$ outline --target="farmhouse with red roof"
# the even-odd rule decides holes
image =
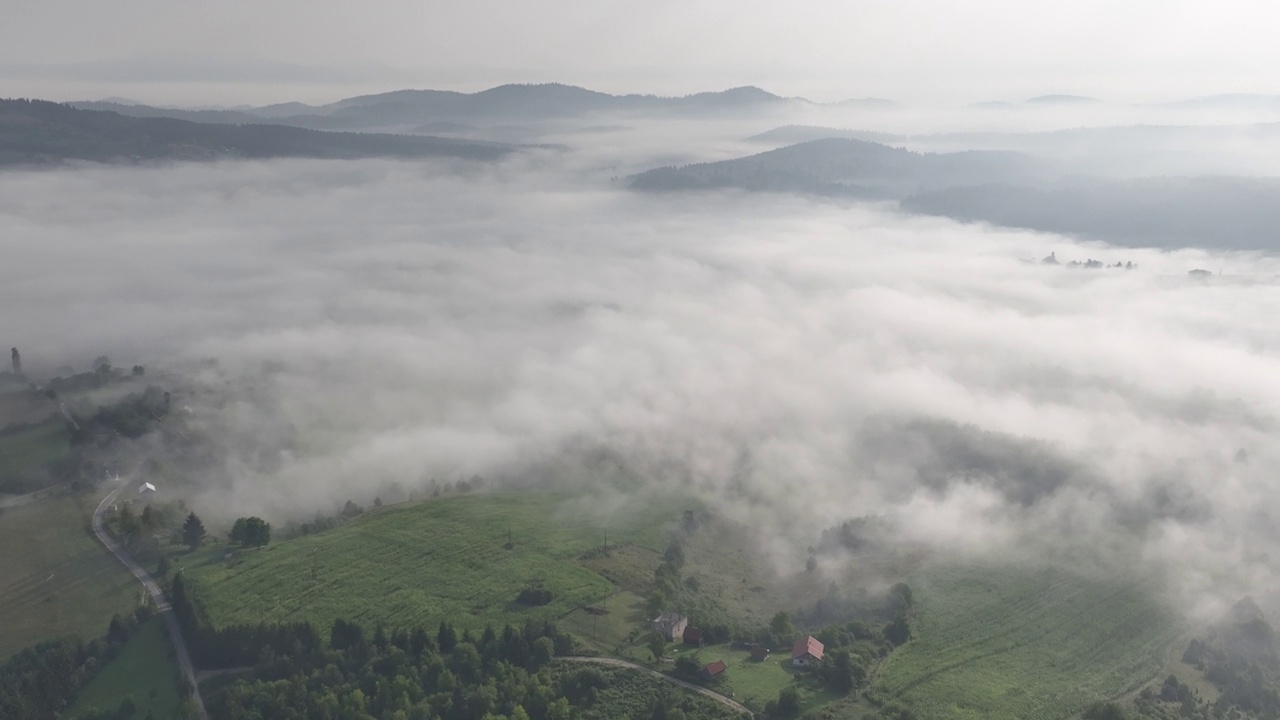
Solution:
[[[710,681],[716,679],[726,670],[727,666],[723,660],[718,660],[703,667],[701,673],[704,679]]]
[[[791,661],[794,666],[808,666],[822,660],[824,649],[823,644],[811,635],[795,641],[792,648]]]

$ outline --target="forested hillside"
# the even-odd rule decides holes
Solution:
[[[133,118],[110,112],[82,110],[66,105],[38,100],[0,100],[0,165],[38,165],[68,161],[117,162],[164,160],[205,160],[239,158],[312,158],[345,159],[377,157],[409,158],[452,157],[480,160],[494,160],[512,151],[508,146],[431,137],[348,133],[333,133],[274,125],[237,125],[193,122],[169,118]]]

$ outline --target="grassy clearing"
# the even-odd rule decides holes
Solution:
[[[13,476],[42,466],[65,456],[71,450],[67,430],[61,422],[50,422],[17,432],[0,435],[0,477]]]
[[[881,696],[905,700],[920,718],[1017,718],[1028,720],[1064,718],[1081,711],[1090,703],[1118,696],[1152,679],[1165,664],[1166,654],[1178,631],[1175,621],[1154,599],[1153,589],[1140,583],[1089,579],[1061,571],[984,567],[958,567],[928,572],[915,582],[919,618],[912,642],[895,652],[880,670],[875,689]]]
[[[670,655],[677,656],[690,653],[703,665],[722,659],[728,666],[720,679],[710,687],[760,712],[767,702],[776,699],[783,688],[795,684],[800,695],[803,713],[825,706],[839,699],[837,695],[815,687],[814,683],[808,681],[808,670],[791,666],[788,652],[778,652],[761,661],[752,660],[748,650],[732,648],[729,644],[720,644],[698,649],[684,647],[672,650]]]
[[[135,718],[146,718],[149,712],[156,718],[177,717],[180,701],[177,684],[179,675],[162,619],[155,617],[142,624],[124,646],[118,656],[104,667],[85,687],[65,716],[73,720],[94,710],[116,710],[127,696],[132,698],[136,706]]]
[[[259,551],[237,551],[232,561],[222,559],[226,546],[211,547],[177,562],[195,583],[203,608],[214,625],[305,620],[325,629],[339,617],[370,625],[433,625],[446,618],[463,628],[564,616],[586,605],[596,605],[616,590],[612,583],[578,563],[578,555],[601,544],[606,527],[610,542],[628,542],[651,548],[665,542],[665,528],[680,515],[685,503],[675,502],[631,508],[626,515],[600,516],[589,498],[547,492],[455,496],[383,508],[327,532],[286,541]],[[531,608],[515,604],[516,595],[533,581],[555,594],[549,605]],[[506,548],[509,531],[513,547]]]
[[[728,665],[720,689],[750,707],[762,708],[766,702],[777,697],[781,690],[795,682],[797,669],[791,667],[788,659],[780,655],[773,655],[761,661],[754,661],[746,651],[725,648],[723,652],[709,659],[723,659]],[[716,654],[713,649],[703,650],[709,657]]]
[[[634,593],[624,591],[614,595],[598,605],[606,614],[593,614],[585,609],[574,610],[559,620],[559,626],[576,636],[588,648],[604,654],[618,654],[631,644],[632,634],[638,632],[634,641],[642,646],[647,639],[650,619],[645,610],[646,600]],[[643,654],[650,659],[649,651],[644,649]]]
[[[53,496],[0,513],[0,571],[0,661],[26,646],[54,637],[77,635],[86,639],[103,635],[113,614],[131,612],[140,600],[142,588],[127,570],[99,545],[89,529],[92,513],[99,499],[96,495],[74,495],[62,490]]]

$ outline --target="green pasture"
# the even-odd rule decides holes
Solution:
[[[154,617],[141,625],[123,647],[119,655],[103,667],[95,677],[86,685],[66,714],[66,718],[74,719],[94,711],[118,709],[125,698],[131,698],[136,708],[133,718],[177,718],[181,700],[177,684],[179,677],[177,666],[172,657],[173,652],[162,619]]]
[[[217,544],[175,562],[193,582],[201,607],[214,625],[303,620],[325,629],[338,617],[370,625],[434,625],[445,618],[464,628],[548,618],[561,618],[587,605],[598,605],[616,589],[609,581],[579,563],[581,553],[601,545],[606,531],[610,543],[630,543],[654,549],[666,543],[667,530],[686,506],[679,501],[629,506],[623,511],[605,513],[591,498],[552,492],[509,492],[454,496],[382,508],[324,533],[299,537],[258,550],[240,550]],[[535,583],[552,592],[555,598],[543,607],[527,607],[515,603],[518,593]]]
[[[46,498],[0,512],[0,594],[0,660],[29,645],[55,637],[77,635],[85,639],[103,636],[113,615],[130,613],[138,606],[143,590],[129,572],[95,540],[90,527],[91,517],[99,499],[95,494],[74,494],[63,489]]]
[[[883,698],[902,700],[921,718],[1054,720],[1071,716],[1097,701],[1113,698],[1152,680],[1164,666],[1168,648],[1178,634],[1178,625],[1158,600],[1151,582],[1094,579],[1058,570],[963,566],[927,571],[915,581],[918,616],[913,629],[914,639],[891,655],[877,675],[874,691]]]

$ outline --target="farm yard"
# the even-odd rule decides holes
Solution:
[[[584,511],[583,498],[553,492],[507,493],[453,496],[382,508],[327,532],[294,538],[259,550],[235,551],[230,561],[223,557],[229,546],[216,545],[180,560],[204,612],[214,625],[305,620],[325,629],[338,617],[369,625],[384,623],[390,626],[433,625],[446,618],[460,627],[476,629],[529,619],[559,619],[585,606],[599,604],[616,590],[613,583],[579,563],[580,554],[602,545],[605,528],[611,541],[656,548],[666,543],[666,530],[684,507],[678,502],[631,508],[615,521]],[[535,586],[552,594],[541,607],[516,603],[522,590]],[[591,618],[574,617],[579,628]]]
[[[1154,600],[1155,590],[1148,583],[1095,580],[1061,571],[967,566],[926,571],[917,584],[918,625],[911,642],[894,653],[882,666],[873,691],[883,698],[905,701],[922,720],[948,718],[1049,720],[1071,716],[1095,702],[1115,697],[1153,680],[1164,665],[1169,647],[1180,631],[1172,616]]]

